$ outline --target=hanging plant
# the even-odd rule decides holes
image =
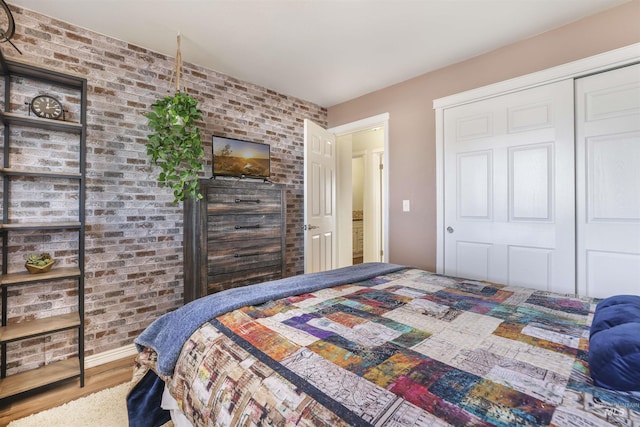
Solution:
[[[180,35],[178,35],[178,46],[175,63],[176,91],[174,95],[167,96],[152,104],[152,111],[144,115],[148,120],[148,125],[154,132],[148,135],[147,152],[153,163],[161,168],[158,181],[162,187],[170,187],[173,191],[175,203],[182,201],[189,196],[200,200],[202,196],[198,190],[198,184],[199,172],[204,168],[204,151],[202,143],[200,130],[197,126],[197,122],[202,120],[202,113],[197,107],[198,101],[181,89],[180,82],[180,74],[182,70],[182,62],[180,48]],[[173,74],[170,83],[173,79]]]
[[[172,96],[167,96],[151,105],[153,111],[145,114],[149,127],[153,130],[153,134],[148,135],[147,152],[153,163],[161,168],[158,179],[161,186],[170,187],[173,191],[175,202],[182,201],[188,196],[201,199],[198,189],[199,172],[204,168],[204,150],[202,146],[201,133],[196,123],[202,119],[202,113],[197,107],[197,100],[184,92],[177,92]]]

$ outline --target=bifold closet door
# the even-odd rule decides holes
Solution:
[[[577,210],[577,277],[579,294],[597,297],[604,297],[616,294],[640,294],[640,65],[633,65],[576,80],[576,180]]]
[[[573,80],[567,80],[450,108],[444,111],[444,274],[569,293],[575,293],[574,117]]]

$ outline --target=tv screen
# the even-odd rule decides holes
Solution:
[[[213,176],[230,176],[267,179],[270,175],[270,146],[267,144],[247,141],[217,136],[213,136],[212,140],[213,158]]]

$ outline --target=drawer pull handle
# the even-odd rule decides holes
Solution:
[[[255,253],[249,253],[241,254],[235,253],[234,256],[236,258],[245,257],[254,256],[258,256],[261,254],[257,252]]]
[[[260,199],[235,199],[235,203],[254,203],[258,204],[260,203]]]
[[[233,227],[237,230],[244,229],[256,229],[260,228],[260,224],[256,224],[254,225],[235,225],[235,227]]]

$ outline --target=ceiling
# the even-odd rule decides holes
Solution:
[[[328,107],[561,26],[623,3],[630,0],[55,0],[7,0],[9,4],[17,5],[173,57],[177,48],[177,35],[181,34],[181,49],[183,61],[197,64],[258,85]]]

